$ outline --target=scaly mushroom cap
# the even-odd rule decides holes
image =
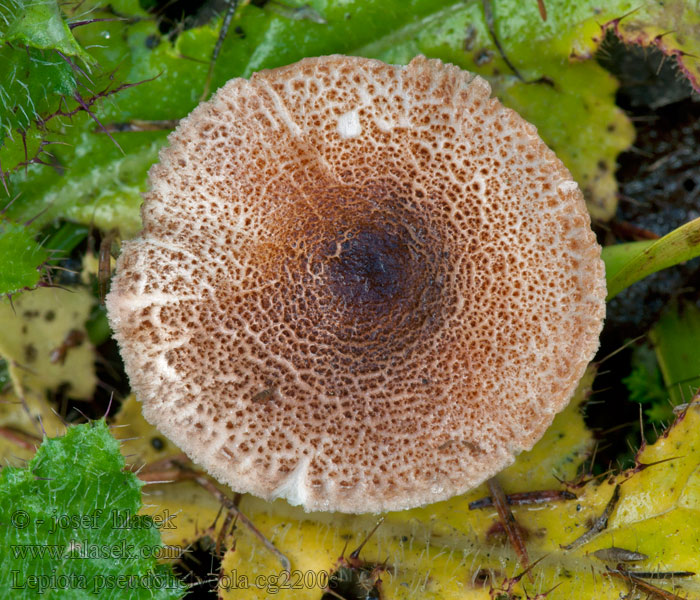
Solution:
[[[567,170],[537,135],[535,128],[491,96],[488,82],[453,66],[419,57],[404,68],[357,57],[331,56],[311,59],[229,82],[179,124],[150,174],[150,188],[142,209],[144,230],[136,240],[124,242],[107,307],[133,389],[143,404],[144,416],[202,466],[235,490],[269,498],[283,497],[308,509],[371,512],[407,508],[444,499],[472,488],[508,465],[519,451],[530,449],[569,399],[597,347],[604,314],[604,269],[582,196]]]

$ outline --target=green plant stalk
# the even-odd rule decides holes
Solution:
[[[607,301],[613,298],[621,291],[640,280],[653,273],[700,256],[700,217],[676,229],[658,240],[652,241],[635,242],[607,247],[603,249],[602,257],[606,265],[606,274],[608,289]]]

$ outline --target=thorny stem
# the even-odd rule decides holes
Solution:
[[[72,110],[68,110],[67,105],[65,110],[59,108],[45,118],[38,121],[39,126],[44,127],[52,119],[56,117],[63,117],[70,118],[81,111],[85,111],[85,105],[89,108],[99,100],[116,94],[126,89],[148,83],[158,78],[160,74],[155,76],[135,83],[124,83],[110,90],[109,86],[103,90],[87,98],[81,98],[84,104],[78,103],[78,108]],[[103,126],[99,127],[104,130]],[[109,78],[113,78],[113,74]]]
[[[101,241],[99,250],[98,271],[98,289],[100,304],[104,306],[109,281],[111,273],[111,252],[112,244],[119,233],[116,229],[112,229]]]
[[[230,25],[239,3],[239,0],[228,0],[228,6],[220,31],[217,41],[210,60],[207,77],[200,101],[206,100],[209,94],[214,70],[217,59],[228,32]]]
[[[126,19],[119,17],[113,18],[101,18],[85,20],[68,23],[68,25],[71,30],[75,28],[95,23],[101,22],[105,22],[126,21]]]
[[[572,500],[578,498],[574,493],[564,490],[536,490],[538,491],[524,492],[505,495],[507,505],[522,505],[541,504],[550,502]],[[492,498],[488,496],[469,503],[469,509],[474,510],[493,506],[494,503]]]
[[[663,600],[684,600],[681,596],[665,590],[645,581],[626,570],[617,568],[616,570],[610,570],[603,575],[619,578],[623,580],[631,586],[632,590],[641,589],[651,597],[659,598]]]
[[[82,108],[95,122],[100,128],[112,141],[115,145],[124,155],[126,154],[118,143],[111,134],[104,126],[94,113],[90,109],[88,103],[82,98],[80,94],[76,91],[73,97],[75,100]]]
[[[350,554],[349,558],[352,559],[357,560],[361,551],[372,536],[377,530],[384,520],[384,517],[381,517],[374,527],[365,538],[357,548]]]
[[[27,450],[35,450],[41,444],[41,440],[37,437],[33,436],[22,431],[17,430],[11,427],[0,426],[0,436],[4,437],[19,446]]]
[[[260,532],[250,519],[243,514],[236,505],[236,499],[228,496],[220,490],[216,486],[207,476],[179,463],[174,459],[167,459],[161,463],[164,467],[171,466],[161,471],[154,471],[150,469],[146,472],[137,473],[141,480],[151,483],[170,481],[193,481],[210,493],[229,511],[233,513],[269,551],[275,555],[285,571],[291,571],[291,562],[265,535]]]
[[[496,478],[490,478],[487,483],[493,503],[504,526],[510,541],[523,567],[527,573],[530,581],[534,581],[532,573],[528,570],[530,563],[525,544],[518,524],[513,514],[508,505],[505,493]]]

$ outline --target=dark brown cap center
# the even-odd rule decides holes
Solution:
[[[295,206],[288,211],[278,211],[275,216],[277,233],[272,239],[279,241],[265,262],[271,280],[279,282],[273,294],[279,301],[270,303],[285,307],[283,321],[294,331],[296,337],[310,343],[321,344],[341,362],[348,361],[359,371],[380,369],[387,364],[402,361],[443,321],[449,300],[445,296],[451,266],[444,248],[443,232],[425,221],[419,201],[402,195],[399,189],[356,190],[351,188],[326,191],[313,207]]]
[[[327,246],[328,284],[334,294],[346,304],[381,312],[386,305],[405,296],[412,268],[411,253],[399,236],[380,230],[364,230],[356,233],[347,231],[342,237]]]

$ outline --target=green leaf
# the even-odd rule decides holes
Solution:
[[[612,28],[627,41],[653,45],[675,58],[691,79],[696,67],[691,57],[698,43],[691,30],[699,19],[681,0],[640,6],[621,0],[601,5],[590,0],[574,3],[563,0],[547,0],[548,20],[542,21],[536,2],[492,1],[493,29],[507,55],[524,79],[519,79],[500,54],[490,34],[482,2],[453,0],[349,0],[342,2],[296,0],[260,6],[241,2],[216,64],[211,91],[233,77],[246,77],[256,70],[288,64],[306,56],[338,52],[365,55],[403,64],[419,53],[448,61],[484,75],[491,83],[495,94],[537,126],[542,137],[558,153],[582,188],[594,218],[609,219],[616,207],[616,185],[613,173],[617,154],[631,143],[634,131],[628,119],[614,104],[616,81],[592,59],[607,30]],[[108,229],[118,227],[127,238],[139,229],[138,205],[146,185],[146,173],[166,139],[167,131],[111,132],[124,151],[124,155],[87,115],[75,115],[71,122],[56,117],[55,137],[30,128],[26,133],[29,158],[43,151],[46,140],[66,142],[68,146],[52,146],[52,166],[30,165],[28,172],[18,171],[10,178],[11,195],[22,194],[11,212],[17,221],[46,209],[39,222],[43,224],[56,217],[72,218]],[[209,62],[218,37],[221,20],[179,33],[173,43],[161,35],[157,23],[133,0],[119,0],[109,12],[101,2],[80,5],[82,11],[90,9],[90,18],[113,18],[115,11],[129,21],[97,22],[74,29],[79,47],[86,48],[101,68],[92,90],[116,90],[121,83],[145,83],[120,91],[112,103],[95,102],[93,110],[102,122],[119,124],[135,120],[178,120],[197,105],[205,88]],[[22,112],[48,114],[57,107],[41,102],[51,97],[62,68],[68,90],[75,90],[75,76],[66,63],[51,65],[52,72],[39,72],[39,58],[30,62],[29,91],[13,87],[12,97],[26,95],[16,112],[7,112],[4,123],[28,123]],[[23,142],[19,139],[0,149],[0,163],[6,171],[25,162]],[[10,59],[5,89],[28,64],[13,66],[20,56]],[[54,55],[41,60],[63,62]]]
[[[616,244],[602,248],[602,258],[605,264],[606,270],[606,278],[609,285],[610,279],[614,276],[630,261],[654,244],[654,240],[645,240]]]
[[[49,262],[55,264],[67,258],[70,254],[87,236],[89,232],[89,228],[83,225],[69,222],[63,222],[50,236],[43,245],[52,253],[52,257]]]
[[[645,413],[651,422],[658,423],[669,423],[673,418],[672,406],[669,402],[669,395],[653,348],[646,344],[634,347],[631,363],[632,369],[630,374],[621,380],[629,391],[629,400],[645,405]]]
[[[588,58],[597,46],[586,36],[601,29],[597,23],[603,17],[597,5],[583,3],[574,10],[565,1],[547,3],[551,19],[543,25],[535,4],[495,3],[494,24],[502,44],[526,81],[519,80],[500,56],[488,30],[481,2],[449,0],[350,0],[341,3],[316,0],[312,2],[287,2],[284,12],[271,3],[261,8],[249,3],[239,8],[223,45],[213,74],[212,91],[232,77],[248,77],[255,71],[287,64],[308,56],[335,53],[358,54],[404,64],[418,53],[448,61],[484,75],[493,85],[494,93],[538,127],[541,135],[561,157],[583,189],[594,215],[605,219],[614,212],[616,186],[613,174],[616,155],[630,144],[634,133],[630,122],[614,104],[615,80],[593,60],[570,60],[571,55],[581,52],[581,38],[586,39]],[[92,219],[102,228],[118,227],[126,238],[139,230],[138,206],[146,186],[146,173],[166,139],[167,131],[113,131],[112,136],[124,148],[123,155],[86,115],[76,115],[62,139],[70,145],[51,148],[59,170],[34,165],[12,176],[13,191],[23,193],[13,208],[13,218],[45,209],[40,224],[58,216],[86,222]],[[196,107],[206,87],[208,64],[218,37],[221,21],[184,31],[172,43],[162,38],[156,21],[148,19],[137,3],[124,0],[114,10],[132,19],[130,23],[99,23],[76,29],[77,40],[94,55],[104,71],[114,70],[115,81],[144,84],[119,91],[117,102],[95,104],[96,116],[104,123],[128,123],[134,120],[178,120]],[[94,18],[111,16],[95,7]]]
[[[606,264],[606,274],[608,289],[608,301],[620,292],[634,283],[653,273],[691,259],[700,256],[700,217],[678,228],[656,241],[645,241],[607,247],[603,248],[602,257]]]
[[[0,284],[0,295],[10,295],[22,290],[33,288],[38,284],[41,277],[41,267],[46,261],[49,253],[37,243],[31,233],[25,226],[0,219]]]
[[[119,444],[111,435],[103,419],[96,422],[70,427],[64,437],[45,440],[25,469],[5,466],[0,474],[0,554],[2,565],[0,572],[0,587],[13,598],[34,598],[43,593],[49,597],[80,598],[181,598],[185,586],[173,576],[171,568],[157,562],[156,557],[163,549],[158,528],[149,516],[134,517],[140,508],[142,484],[134,474],[124,470],[124,460],[119,451]]]
[[[674,303],[662,315],[650,332],[650,339],[654,346],[663,377],[672,405],[690,402],[700,386],[700,310],[695,304],[688,302]]]

